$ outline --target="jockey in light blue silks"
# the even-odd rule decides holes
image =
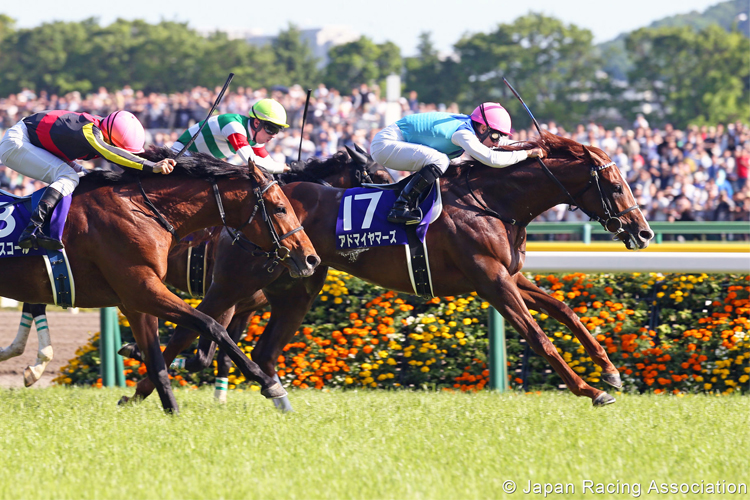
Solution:
[[[416,206],[419,195],[447,170],[451,160],[460,156],[465,152],[475,159],[491,167],[500,168],[515,164],[530,157],[543,157],[544,151],[540,148],[517,151],[498,151],[489,148],[510,143],[508,137],[511,132],[511,117],[499,103],[486,102],[477,107],[471,115],[454,114],[435,112],[409,115],[380,131],[371,143],[371,153],[374,160],[384,166],[395,170],[416,171],[397,199],[387,218],[391,223],[418,224],[422,218],[421,210]]]

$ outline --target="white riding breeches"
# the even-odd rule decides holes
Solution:
[[[420,171],[425,165],[434,164],[444,173],[450,164],[450,160],[447,155],[428,146],[406,142],[401,131],[396,124],[392,124],[380,131],[372,141],[370,148],[373,159],[382,166],[395,170],[406,171]]]
[[[64,196],[71,194],[79,182],[79,176],[77,172],[69,163],[46,150],[31,144],[26,124],[20,121],[7,131],[0,142],[0,161],[7,166],[25,176],[45,182]]]

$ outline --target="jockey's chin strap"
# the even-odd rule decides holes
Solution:
[[[222,222],[225,229],[232,238],[232,244],[238,243],[239,247],[257,257],[264,256],[271,261],[267,269],[269,273],[273,272],[278,264],[289,256],[291,250],[281,243],[282,240],[304,229],[302,225],[280,236],[279,235],[268,213],[263,196],[277,181],[273,180],[262,188],[258,186],[253,189],[256,201],[253,211],[246,222],[236,229],[229,227],[226,222],[225,215],[225,211],[221,199],[219,188],[215,181],[212,181],[212,185],[217,204]],[[269,251],[265,251],[258,245],[244,237],[241,230],[250,224],[259,210],[267,226],[273,242],[273,249]],[[245,248],[245,244],[252,245],[252,249]]]

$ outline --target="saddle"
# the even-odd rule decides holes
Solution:
[[[442,211],[442,200],[438,181],[421,195],[418,203],[426,217],[418,224],[410,225],[394,224],[387,221],[387,213],[400,192],[409,181],[408,177],[395,183],[383,185],[364,184],[362,188],[348,189],[343,195],[336,226],[337,248],[342,251],[389,245],[405,245],[410,278],[415,294],[425,297],[433,297],[427,250],[425,240],[428,226],[437,219]]]
[[[17,196],[0,189],[0,258],[6,257],[39,256],[43,257],[51,283],[54,300],[54,304],[64,307],[73,307],[75,298],[75,287],[67,256],[64,249],[58,251],[46,250],[42,248],[23,250],[17,244],[20,235],[28,223],[33,208],[40,198],[45,188],[26,196]],[[59,239],[61,237],[71,202],[72,196],[67,196],[58,203],[49,220],[43,229],[47,233]]]

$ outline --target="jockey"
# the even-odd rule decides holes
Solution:
[[[39,247],[56,251],[64,247],[61,242],[43,234],[41,229],[60,199],[72,193],[79,182],[79,173],[83,168],[73,160],[89,160],[99,157],[123,167],[165,174],[171,173],[176,162],[168,158],[155,163],[135,155],[144,151],[145,131],[136,117],[127,111],[117,111],[104,118],[86,113],[53,110],[40,112],[22,119],[7,131],[0,142],[0,160],[9,167],[25,176],[40,180],[49,184],[32,213],[29,224],[22,233],[18,242],[19,247],[26,249]]]
[[[456,158],[466,152],[475,159],[491,167],[500,168],[515,164],[527,158],[543,157],[544,151],[540,148],[516,151],[500,151],[489,148],[510,144],[511,118],[505,109],[498,103],[486,102],[477,107],[470,116],[436,112],[409,115],[380,131],[371,142],[371,153],[374,160],[385,167],[397,170],[417,171],[404,188],[389,213],[388,220],[394,223],[416,224],[422,220],[421,210],[416,206],[419,195],[447,170],[451,159]]]
[[[210,117],[207,124],[187,151],[206,153],[220,159],[224,159],[237,153],[245,164],[251,161],[271,173],[281,173],[289,171],[289,167],[272,159],[264,146],[283,128],[287,128],[285,108],[278,102],[269,98],[260,100],[253,105],[248,116],[236,114],[223,114]],[[172,146],[173,150],[179,152],[198,130],[203,122],[199,122],[183,133]]]

